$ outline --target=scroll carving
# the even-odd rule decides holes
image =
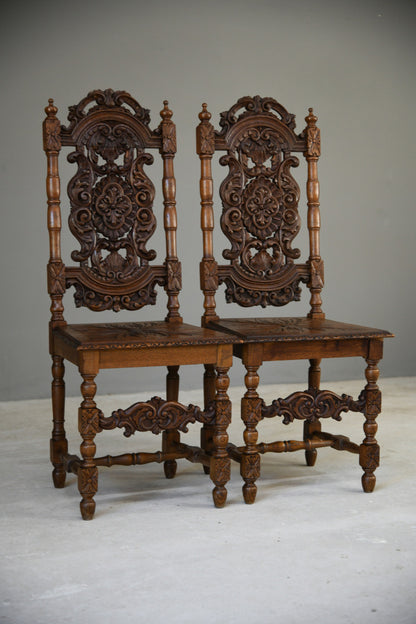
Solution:
[[[220,125],[222,129],[221,134],[225,134],[234,124],[250,115],[265,113],[275,113],[280,120],[289,128],[294,130],[295,126],[295,115],[289,113],[285,108],[272,98],[262,98],[258,95],[253,97],[246,97],[240,98],[232,108],[225,112],[221,113]],[[243,109],[244,113],[236,114]]]
[[[83,305],[95,310],[112,309],[117,311],[123,308],[133,310],[154,302],[156,295],[154,288],[156,284],[164,285],[166,281],[160,277],[149,280],[147,266],[156,256],[156,251],[147,249],[147,244],[156,227],[153,205],[155,190],[151,181],[144,171],[144,166],[153,164],[153,155],[144,152],[142,135],[138,126],[129,121],[129,115],[147,126],[150,120],[148,112],[126,93],[108,90],[92,92],[75,107],[70,107],[70,126],[63,132],[67,132],[93,112],[106,110],[106,117],[92,117],[77,135],[76,150],[68,156],[69,162],[77,163],[78,171],[69,182],[68,191],[71,204],[69,227],[81,246],[72,252],[71,258],[81,264],[82,274],[72,275],[67,281],[67,286],[75,286],[75,299],[77,307]],[[174,123],[163,139],[171,143],[165,147],[172,152],[174,146]],[[124,122],[120,116],[111,118],[111,109],[117,109],[126,116]]]
[[[293,260],[299,258],[301,250],[292,248],[292,242],[300,228],[300,218],[297,210],[300,194],[299,188],[289,169],[298,166],[299,162],[297,158],[286,154],[286,139],[276,128],[257,126],[243,130],[235,140],[233,149],[220,159],[221,165],[229,167],[229,173],[220,188],[223,209],[221,219],[221,227],[232,246],[223,252],[223,256],[231,262],[231,268],[224,280],[227,286],[226,295],[227,302],[234,301],[244,306],[267,305],[279,306],[300,298],[300,282],[305,280],[294,270],[289,278],[289,268],[294,267]]]
[[[213,424],[215,419],[215,403],[211,404],[205,411],[194,405],[185,406],[177,402],[164,400],[158,397],[154,397],[146,402],[139,402],[124,410],[120,409],[113,412],[111,416],[107,417],[100,415],[99,425],[103,429],[125,428],[124,435],[128,438],[137,431],[150,431],[157,434],[165,430],[178,430],[183,432],[187,432],[187,425],[196,421],[208,424]]]
[[[266,418],[278,415],[283,417],[283,424],[290,424],[294,419],[307,420],[313,423],[320,418],[332,418],[336,420],[341,420],[341,413],[349,411],[359,412],[363,412],[365,408],[365,392],[364,390],[356,401],[350,396],[344,394],[340,396],[333,392],[328,390],[311,390],[313,391],[295,392],[285,399],[281,398],[274,400],[270,406],[262,405],[262,417]]]
[[[93,112],[101,109],[118,108],[134,117],[144,124],[149,126],[150,118],[149,110],[144,108],[125,91],[114,91],[110,88],[103,91],[99,90],[91,91],[87,96],[80,101],[78,105],[70,106],[68,118],[70,125],[63,130],[72,131],[76,124],[80,121]]]

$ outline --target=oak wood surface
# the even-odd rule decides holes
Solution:
[[[321,295],[324,283],[324,267],[320,252],[320,229],[321,225],[318,166],[321,149],[321,136],[313,109],[309,107],[304,130],[297,135],[295,117],[274,99],[257,96],[242,97],[228,110],[220,114],[219,131],[211,122],[211,115],[205,102],[200,113],[196,147],[201,163],[200,189],[203,255],[200,267],[201,288],[204,293],[203,326],[226,332],[240,339],[234,346],[234,355],[241,359],[246,369],[245,379],[246,391],[241,400],[241,414],[245,426],[243,446],[228,445],[230,457],[240,463],[245,503],[254,503],[257,490],[256,482],[260,475],[260,454],[267,452],[290,452],[305,449],[306,464],[313,467],[317,458],[317,449],[326,446],[359,454],[359,462],[364,472],[361,483],[365,492],[373,491],[375,483],[374,472],[379,462],[379,449],[375,436],[377,429],[376,418],[381,409],[381,394],[377,385],[378,363],[383,353],[383,339],[394,335],[387,331],[325,319]],[[309,359],[308,389],[265,405],[258,392],[261,364],[266,361],[282,361],[295,359]],[[357,400],[320,389],[321,362],[324,358],[363,357],[367,364],[365,372],[367,384]],[[292,301],[300,300],[302,283],[310,290],[310,309],[306,317],[276,317],[220,318],[216,309],[216,294],[224,283],[226,301],[244,307],[281,307]],[[280,416],[287,425],[296,418],[304,421],[304,439],[266,443],[258,441],[257,425],[263,418]],[[321,431],[320,418],[340,419],[341,412],[362,411],[365,417],[363,442],[359,446],[347,438]],[[222,208],[218,223],[230,246],[222,251],[222,264],[214,256],[214,188],[211,163],[217,152],[227,152],[219,158],[219,164],[229,169],[228,173],[218,186]],[[299,204],[301,193],[292,170],[300,165],[299,152],[303,153],[307,171],[306,194],[309,256],[300,263],[301,251],[293,246],[301,227]]]
[[[173,162],[176,151],[176,129],[166,100],[160,113],[161,121],[154,130],[150,124],[150,114],[127,91],[93,90],[76,105],[69,107],[68,126],[62,125],[57,116],[58,109],[50,98],[43,126],[43,145],[47,160],[46,186],[48,206],[49,258],[47,273],[51,308],[49,349],[52,359],[52,398],[53,426],[50,450],[54,487],[64,488],[66,472],[77,473],[81,498],[80,509],[83,520],[92,519],[95,511],[95,497],[98,487],[98,466],[139,465],[151,462],[164,463],[165,476],[170,479],[176,475],[177,459],[199,462],[215,484],[212,493],[216,507],[225,505],[230,469],[226,432],[231,416],[231,407],[227,392],[233,345],[239,339],[228,334],[184,324],[179,309],[179,295],[182,285],[181,265],[177,255],[176,233],[177,229],[176,190]],[[103,414],[96,402],[97,385],[95,380],[100,368],[166,366],[166,399],[156,397],[116,410],[109,417]],[[87,307],[94,312],[136,310],[155,303],[159,288],[165,291],[167,310],[166,319],[147,322],[68,324],[64,317],[63,297],[69,288],[74,288],[75,305]],[[122,428],[126,437],[145,430],[162,435],[162,449],[153,453],[127,453],[117,456],[96,457],[96,437],[102,430]],[[81,439],[80,456],[69,453],[64,424],[65,397],[64,360],[77,365],[82,379],[78,422]],[[70,207],[68,218],[69,229],[79,245],[71,254],[72,265],[65,266],[61,251],[62,220],[59,167],[61,149],[72,148],[67,158],[77,168],[67,187]],[[211,366],[212,374],[201,408],[193,405],[185,406],[179,402],[179,366],[192,364]],[[156,263],[156,253],[150,246],[157,224],[154,208],[156,188],[147,172],[155,160],[151,150],[159,152],[163,165],[161,185],[163,201],[162,225],[164,232],[166,254],[162,263]],[[179,435],[195,422],[200,422],[210,433],[209,442],[200,448],[183,444]]]

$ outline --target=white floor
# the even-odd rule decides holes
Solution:
[[[181,460],[175,480],[165,481],[162,465],[101,468],[95,520],[87,523],[79,519],[79,496],[74,475],[69,475],[65,490],[53,489],[48,456],[51,421],[49,400],[0,403],[0,473],[1,521],[0,624],[161,624],[236,624],[299,624],[364,624],[416,624],[416,491],[415,482],[416,382],[410,378],[380,380],[384,396],[377,437],[382,447],[382,463],[377,472],[377,486],[373,494],[363,494],[357,456],[328,449],[320,450],[315,468],[306,467],[302,452],[262,456],[262,472],[256,504],[247,507],[242,501],[238,466],[233,464],[227,507],[215,510],[211,497],[211,483],[199,466]],[[139,434],[127,441],[119,431],[99,433],[99,453],[158,449],[160,440],[151,434]],[[275,418],[261,423],[259,440],[296,439],[300,434],[301,422],[285,427]],[[363,415],[348,413],[341,423],[325,421],[325,430],[347,434],[356,442],[361,442]],[[78,399],[68,399],[68,428],[72,452],[78,453],[76,418]],[[235,402],[235,414],[229,438],[240,444],[242,430],[238,408],[240,389],[234,387],[229,394]],[[106,413],[145,397],[102,397],[98,404]],[[332,390],[358,395],[363,383],[359,381],[327,385]],[[285,386],[262,388],[267,401],[302,387]],[[200,403],[199,391],[182,394],[182,402]],[[191,426],[188,441],[198,443],[198,427]]]

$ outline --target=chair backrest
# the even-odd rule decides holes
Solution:
[[[201,160],[201,221],[204,253],[201,265],[201,286],[204,292],[205,322],[217,318],[215,307],[215,291],[222,282],[226,287],[226,300],[244,306],[281,306],[300,299],[300,282],[306,283],[311,292],[311,309],[308,316],[312,318],[323,318],[320,295],[323,285],[323,262],[320,256],[319,241],[320,220],[317,163],[320,153],[320,132],[316,125],[317,118],[311,108],[306,118],[307,126],[301,134],[295,134],[295,117],[273,98],[242,97],[226,112],[221,113],[220,130],[216,131],[210,121],[211,116],[204,103],[197,129],[197,151]],[[229,263],[220,265],[215,260],[213,250],[213,232],[214,222],[211,160],[216,150],[227,152],[220,159],[219,163],[230,170],[219,188],[222,204],[221,229],[232,245],[222,255]],[[300,256],[300,251],[292,247],[292,243],[300,228],[298,205],[300,194],[299,187],[290,170],[300,163],[295,152],[301,152],[305,156],[308,168],[307,191],[309,242],[309,257],[305,263],[294,263]]]
[[[56,115],[57,109],[51,100],[45,109],[46,115],[43,126],[43,141],[48,163],[47,185],[50,252],[48,267],[48,291],[52,300],[52,325],[64,325],[62,298],[67,288],[74,286],[76,307],[85,306],[95,311],[106,310],[135,310],[156,301],[155,285],[164,286],[168,296],[166,321],[180,322],[178,295],[181,288],[181,267],[177,257],[176,242],[176,211],[173,160],[176,149],[176,132],[167,100],[161,113],[162,120],[158,128],[151,131],[149,111],[143,108],[125,91],[91,91],[78,105],[69,107],[68,126],[62,126]],[[77,171],[68,184],[68,192],[70,203],[69,227],[79,244],[79,249],[72,252],[71,257],[78,265],[66,267],[61,259],[61,236],[60,186],[58,159],[62,145],[76,148],[68,156],[68,161],[77,165]],[[153,157],[147,148],[159,150],[163,160],[163,192],[166,259],[162,265],[151,264],[156,256],[155,251],[148,249],[147,244],[156,227],[156,219],[153,210],[155,188],[143,167],[153,164]]]

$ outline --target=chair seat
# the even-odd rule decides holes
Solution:
[[[210,327],[234,335],[246,343],[261,342],[280,342],[303,341],[334,340],[348,340],[372,338],[384,338],[394,335],[387,331],[325,319],[315,319],[292,317],[266,318],[233,318],[221,319],[210,323]]]
[[[147,322],[113,323],[87,324],[70,324],[54,329],[55,338],[61,338],[79,351],[86,351],[91,350],[98,351],[119,349],[126,350],[146,349],[162,347],[179,347],[205,345],[232,344],[240,341],[237,336],[183,323],[168,323],[164,321],[149,321]]]

